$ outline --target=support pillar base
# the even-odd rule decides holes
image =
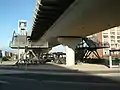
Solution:
[[[71,66],[71,65],[75,65],[75,54],[73,49],[68,47],[69,46],[65,46],[66,52],[66,65]]]

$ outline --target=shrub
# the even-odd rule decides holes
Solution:
[[[10,56],[6,56],[6,58],[12,58]]]
[[[3,56],[2,61],[8,61],[10,60],[6,57],[4,57]]]

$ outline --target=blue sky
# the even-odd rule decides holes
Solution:
[[[5,49],[9,49],[9,43],[12,37],[13,32],[14,30],[17,31],[18,20],[28,20],[28,30],[30,29],[33,13],[34,7],[35,9],[35,4],[36,0],[0,0],[0,48]]]
[[[0,0],[0,49],[5,50],[9,50],[7,51],[12,50],[9,47],[9,42],[11,41],[14,29],[17,33],[18,31],[17,29],[18,25],[18,20],[27,20],[28,22],[28,30],[30,30],[31,26],[32,19],[33,15],[33,11],[35,7],[36,0]],[[59,45],[59,46],[53,48],[52,51],[65,51],[63,46]]]

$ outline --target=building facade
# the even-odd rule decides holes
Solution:
[[[109,50],[116,49],[120,49],[120,25],[119,27],[115,27],[101,32],[94,34],[100,42],[107,43],[108,43],[110,47],[108,48],[99,49],[98,52],[100,56],[100,57],[104,57],[109,56]],[[118,54],[116,55],[120,54],[119,52],[115,52],[114,54]]]
[[[109,54],[109,50],[114,49],[120,49],[120,26],[118,27],[112,28],[102,32],[102,39],[103,37],[102,41],[104,42],[108,42],[110,46],[110,48],[108,49],[103,49],[103,55]]]

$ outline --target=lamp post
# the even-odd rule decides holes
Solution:
[[[112,57],[111,50],[109,50],[109,67],[112,68]]]

